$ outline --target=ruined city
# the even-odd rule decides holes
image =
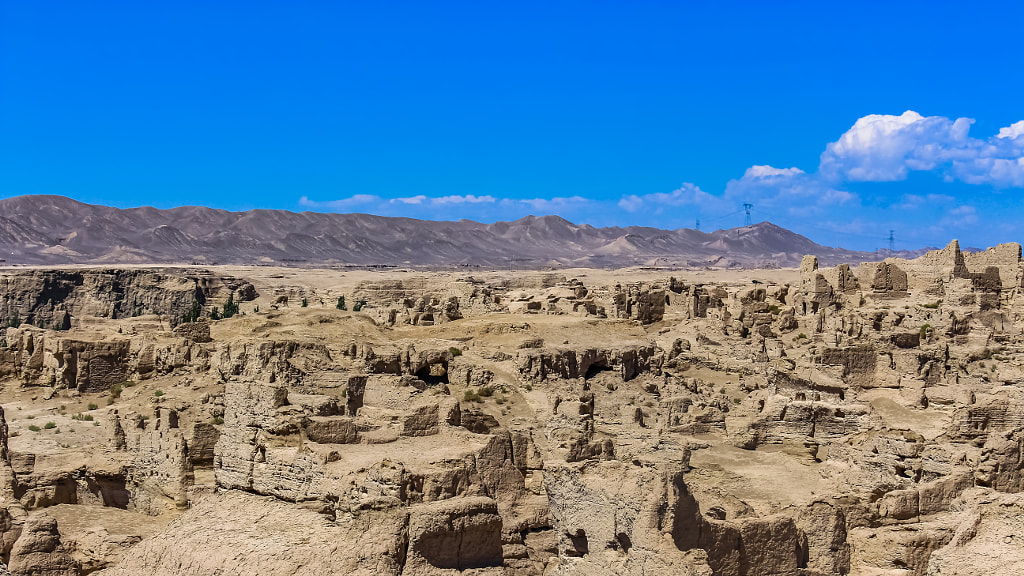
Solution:
[[[0,428],[0,558],[13,575],[332,574],[397,575],[631,575],[772,576],[1013,574],[1024,570],[1024,387],[1024,264],[1019,243],[967,253],[955,242],[914,259],[894,258],[828,268],[808,254],[797,269],[636,268],[503,271],[341,270],[243,266],[10,268],[0,273],[2,424]]]

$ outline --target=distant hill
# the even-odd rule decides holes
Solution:
[[[260,210],[233,212],[203,207],[182,207],[164,210],[148,207],[125,209],[86,204],[61,196],[18,196],[0,201],[0,249],[8,264],[50,265],[73,264],[254,264],[308,266],[379,265],[409,267],[454,265],[531,268],[579,266],[594,267],[661,266],[785,267],[798,265],[803,254],[816,254],[823,265],[881,259],[882,254],[821,246],[803,236],[767,222],[708,233],[690,229],[666,230],[639,226],[598,228],[574,224],[558,216],[526,217],[515,221],[486,224],[470,221],[434,221],[366,215]],[[896,252],[895,256],[912,257],[917,252]]]

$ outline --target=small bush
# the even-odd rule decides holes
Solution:
[[[35,418],[35,416],[33,415],[27,415],[26,418],[30,420]]]
[[[926,324],[922,325],[920,329],[920,337],[922,340],[926,339],[929,335],[932,329],[931,325],[926,323]]]
[[[529,392],[530,390],[531,392],[533,388],[531,384],[526,384],[525,389]]]
[[[495,390],[494,386],[484,386],[479,388],[479,395],[482,397],[488,397],[492,396]]]
[[[213,424],[218,425],[220,425],[224,423],[224,421],[223,417],[219,416],[215,416],[212,420]]]
[[[923,304],[922,307],[929,309],[936,309],[944,302],[941,299],[937,301],[936,302]]]
[[[468,388],[464,391],[463,400],[467,402],[483,402],[483,400],[478,392]]]
[[[230,318],[239,313],[239,305],[234,302],[233,296],[233,292],[232,292],[223,307],[223,314],[222,312],[224,318]]]
[[[51,429],[56,428],[57,424],[55,422],[51,421],[49,422],[48,422],[44,425],[44,429]]]
[[[781,313],[781,309],[778,305],[772,304],[768,306],[768,310],[771,314],[775,315],[779,315]]]
[[[345,302],[345,297],[340,295],[337,301],[336,308],[339,310],[347,311],[347,306]]]
[[[88,410],[95,410],[99,408],[98,404],[94,403],[89,403],[88,406]]]
[[[187,312],[183,314],[181,321],[183,323],[190,323],[197,322],[201,316],[202,310],[202,306],[198,301],[194,300],[190,308]]]
[[[308,300],[307,298],[303,298],[301,302],[301,307],[304,307],[302,308],[308,307]]]
[[[41,430],[42,429],[38,426],[36,425],[29,425],[28,428],[30,431],[37,432]]]
[[[450,347],[449,350],[450,354],[454,357],[460,356],[462,355],[462,351],[460,348],[454,347]]]
[[[720,394],[724,395],[728,392],[727,391],[725,387],[722,387],[719,392],[720,392]]]
[[[163,391],[158,389],[154,392],[154,396],[156,397],[160,397],[164,395],[164,393]]]
[[[616,388],[613,382],[608,382],[606,385],[607,390],[610,391],[614,391],[617,389]]]

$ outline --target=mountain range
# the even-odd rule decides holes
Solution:
[[[510,222],[436,221],[357,214],[324,213],[258,209],[240,212],[193,206],[164,209],[145,207],[124,209],[82,203],[63,196],[35,195],[0,199],[0,249],[7,265],[225,264],[302,266],[309,267],[366,266],[431,267],[451,265],[518,268],[659,266],[718,267],[786,267],[798,265],[803,254],[816,254],[824,265],[879,260],[889,253],[855,251],[822,246],[801,235],[767,222],[710,232],[688,229],[666,230],[640,226],[600,228],[575,224],[557,216],[527,217]],[[891,253],[896,256],[913,257],[924,251]]]

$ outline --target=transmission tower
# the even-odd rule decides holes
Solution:
[[[751,209],[753,205],[749,203],[744,203],[743,206],[745,213],[745,225],[749,227],[752,223],[751,218]]]
[[[695,230],[699,231],[700,229],[700,220],[698,219],[696,219]]]
[[[889,250],[890,254],[894,252],[894,230],[890,230],[889,233],[888,242]]]

